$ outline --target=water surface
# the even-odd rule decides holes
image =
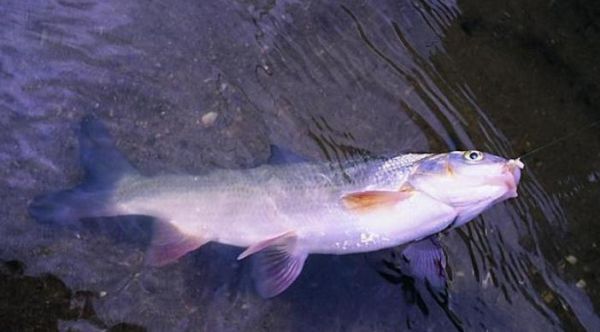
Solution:
[[[67,229],[38,224],[27,215],[27,205],[35,195],[75,185],[81,178],[76,131],[81,117],[93,113],[106,122],[119,147],[144,174],[206,172],[216,168],[248,168],[267,161],[272,143],[316,160],[342,161],[364,153],[379,155],[475,148],[512,158],[599,120],[598,11],[584,2],[511,1],[487,5],[476,1],[429,0],[364,2],[280,1],[179,1],[168,5],[160,1],[7,1],[0,3],[0,240],[0,325],[1,329],[90,331],[109,328],[131,330],[355,330],[599,330],[598,233],[600,162],[599,129],[593,127],[528,157],[518,199],[499,204],[468,225],[440,236],[448,261],[448,283],[442,290],[383,266],[400,248],[364,255],[310,257],[300,278],[282,295],[267,301],[254,294],[247,264],[234,260],[240,250],[211,244],[162,269],[143,265],[145,229],[126,226],[106,228],[101,222],[87,229]]]

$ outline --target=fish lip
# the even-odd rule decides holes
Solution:
[[[525,165],[521,162],[519,158],[513,159],[508,160],[504,166],[504,171],[505,177],[504,182],[508,190],[507,191],[506,197],[510,198],[514,198],[518,196],[517,190],[521,175],[521,171]]]
[[[510,159],[507,163],[510,165],[508,166],[513,165],[513,167],[517,167],[522,170],[525,166],[523,162],[519,159],[521,158],[516,158],[518,159]]]
[[[505,197],[510,198],[514,198],[518,197],[517,186],[515,182],[515,181],[508,180],[505,182],[507,189],[508,189],[506,194]]]

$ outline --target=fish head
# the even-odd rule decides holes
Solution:
[[[467,151],[457,151],[441,154],[436,154],[419,161],[415,166],[407,181],[412,188],[425,193],[437,200],[455,208],[458,217],[454,222],[454,226],[459,226],[471,220],[484,210],[496,203],[509,198],[517,197],[517,188],[524,165],[519,159],[506,159],[495,155],[474,150]]]

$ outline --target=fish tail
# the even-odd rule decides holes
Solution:
[[[29,206],[29,215],[41,223],[67,225],[72,223],[82,218],[95,216],[97,211],[101,209],[101,204],[102,198],[100,194],[86,192],[79,187],[43,195],[36,197]]]
[[[80,158],[85,174],[83,182],[73,188],[43,195],[36,197],[29,206],[29,214],[39,222],[51,224],[68,225],[82,218],[107,216],[112,214],[111,199],[120,179],[126,176],[138,175],[138,173],[121,153],[117,150],[107,129],[98,119],[88,116],[82,120],[79,134]]]

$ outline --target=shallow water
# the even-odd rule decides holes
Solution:
[[[0,3],[0,197],[0,326],[2,330],[165,330],[485,330],[598,330],[600,302],[598,224],[600,188],[600,131],[597,126],[579,131],[598,119],[600,69],[596,60],[600,51],[600,10],[585,2],[509,1],[485,5],[477,1],[430,0],[361,2],[246,0],[219,2],[182,1],[168,5],[158,1],[7,1]],[[81,177],[76,132],[80,119],[91,112],[106,121],[119,147],[143,173],[201,173],[218,167],[247,168],[266,162],[270,144],[282,145],[311,159],[341,161],[362,153],[387,155],[408,152],[476,148],[512,158],[572,132],[579,133],[527,157],[519,198],[495,206],[476,220],[439,238],[448,258],[448,285],[442,292],[380,268],[395,250],[359,255],[310,257],[300,278],[283,295],[264,301],[254,293],[246,264],[235,261],[238,250],[211,244],[165,268],[144,267],[144,229],[105,230],[101,223],[96,229],[63,229],[37,223],[27,215],[27,205],[35,195],[75,185]]]

